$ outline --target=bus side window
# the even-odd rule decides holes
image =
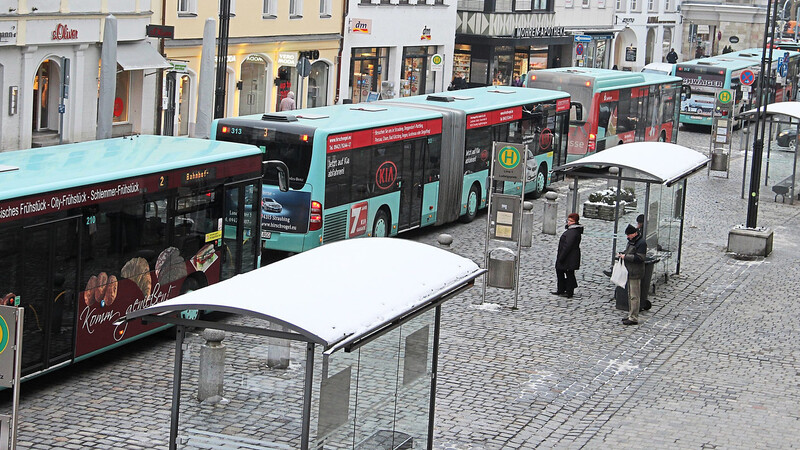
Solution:
[[[426,182],[431,182],[438,181],[440,176],[441,154],[441,136],[438,135],[427,139],[425,170],[425,178]]]

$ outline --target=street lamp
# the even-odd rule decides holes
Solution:
[[[216,82],[214,112],[214,118],[223,118],[225,109],[226,83],[227,54],[229,34],[230,4],[230,0],[220,0],[220,7],[219,12],[220,22],[218,44],[216,72]]]
[[[772,0],[768,0],[766,12],[765,31],[763,42],[763,49],[757,93],[757,103],[753,145],[753,161],[752,161],[746,225],[747,228],[755,229],[757,225],[757,218],[764,136],[766,125],[767,92],[772,63],[773,45],[768,46],[768,36],[774,44],[775,32],[775,25],[777,20],[778,0],[773,4]],[[772,31],[770,34],[770,23],[772,23]],[[769,14],[772,7],[773,13]]]

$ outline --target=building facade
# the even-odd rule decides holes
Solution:
[[[724,0],[720,1],[692,0],[682,2],[681,11],[683,17],[682,30],[683,36],[681,48],[681,60],[688,60],[703,56],[711,56],[719,54],[727,47],[735,51],[749,48],[762,47],[767,13],[767,0]],[[780,2],[778,6],[787,4],[791,5],[791,2]]]
[[[454,37],[456,14],[455,3],[451,1],[435,0],[348,0],[341,63],[341,81],[338,94],[341,102],[361,103],[373,100],[420,95],[444,90],[449,85],[453,64]]]
[[[9,0],[0,2],[0,104],[0,148],[5,151],[59,143],[90,140],[96,137],[99,63],[105,20],[112,13],[118,20],[118,52],[117,83],[112,133],[116,136],[133,133],[152,133],[154,129],[155,87],[154,67],[165,64],[146,37],[146,26],[150,23],[151,9],[150,0],[120,0],[112,2],[105,0]]]
[[[333,102],[336,91],[338,61],[342,29],[342,0],[231,0],[227,65],[225,116],[237,116],[277,111],[282,100],[292,91],[298,107],[324,106]],[[157,4],[153,19],[154,23],[174,26],[174,39],[164,39],[164,52],[173,68],[166,70],[162,105],[164,109],[163,134],[186,135],[193,131],[196,115],[203,30],[206,19],[210,17],[216,20],[215,30],[219,29],[219,1],[191,0],[166,0],[164,10]],[[302,53],[310,60],[310,73],[304,77],[296,69]],[[175,89],[167,89],[174,82]]]
[[[612,25],[614,7],[603,0],[459,0],[458,5],[458,17],[456,35],[456,71],[463,73],[471,86],[486,85],[512,85],[529,70],[567,66],[609,67],[611,51],[615,29]]]
[[[681,53],[683,30],[680,10],[681,6],[678,0],[614,0],[616,13],[614,20],[615,26],[623,26],[616,38],[615,45],[614,63],[622,70],[640,71],[643,66],[655,62],[666,62],[666,57],[672,47],[677,53]],[[680,61],[687,59],[679,56]]]

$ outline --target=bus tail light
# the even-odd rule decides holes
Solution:
[[[323,224],[322,217],[322,207],[321,203],[316,201],[311,202],[310,220],[309,231],[315,231],[321,229]]]
[[[596,134],[592,133],[590,133],[587,147],[589,151],[595,151],[596,147]]]

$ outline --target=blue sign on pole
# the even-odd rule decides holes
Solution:
[[[575,35],[574,37],[574,41],[577,42],[590,42],[592,41],[592,37],[588,35]]]
[[[583,53],[584,47],[582,43],[577,43],[576,46],[576,50],[575,48],[576,54],[577,56],[581,56]]]
[[[781,77],[786,77],[788,73],[788,65],[786,64],[783,64],[779,65],[778,69]]]
[[[754,73],[752,70],[746,69],[740,74],[740,79],[742,83],[743,84],[749,86],[753,84],[755,80]]]

